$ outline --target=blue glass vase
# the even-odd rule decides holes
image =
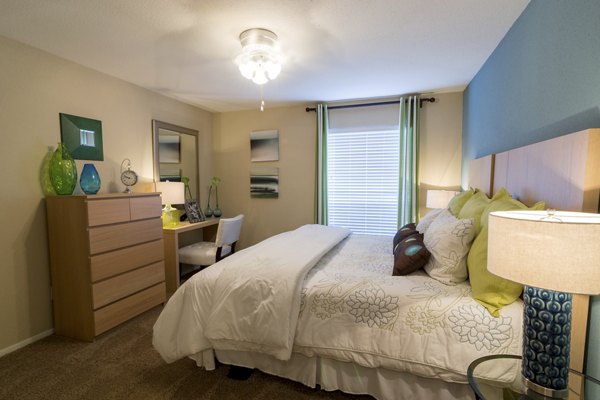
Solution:
[[[210,202],[212,190],[212,184],[209,188],[207,206],[204,213],[207,218],[213,216],[213,210],[211,209]]]
[[[222,213],[222,212],[219,207],[218,200],[218,188],[219,187],[215,186],[216,205],[216,208],[212,210],[213,216],[219,218],[217,217],[221,217]]]
[[[99,176],[98,172],[93,164],[85,163],[83,168],[80,179],[80,186],[82,190],[85,194],[96,194],[99,190],[101,186],[101,180]]]

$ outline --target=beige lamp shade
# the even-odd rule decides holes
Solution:
[[[185,204],[184,187],[184,182],[171,182],[167,181],[165,182],[156,182],[156,191],[161,193],[162,205],[180,204]]]
[[[455,191],[441,190],[428,190],[426,200],[426,207],[435,209],[436,208],[446,208],[451,199],[459,192]]]
[[[570,293],[594,295],[600,294],[600,214],[567,212],[529,211],[510,211],[506,212],[492,212],[489,216],[488,258],[487,267],[490,272],[505,279],[535,287]]]

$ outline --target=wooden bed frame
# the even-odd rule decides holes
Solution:
[[[531,205],[539,200],[545,200],[548,208],[566,211],[599,212],[600,186],[600,129],[588,129],[493,155],[489,155],[472,161],[469,166],[469,185],[487,191],[490,196],[502,187],[506,188],[511,195],[527,205]],[[575,295],[573,304],[571,348],[570,364],[573,370],[583,373],[585,366],[585,358],[587,327],[589,311],[589,296]],[[571,374],[569,381],[570,399],[580,399],[583,382],[579,376]]]

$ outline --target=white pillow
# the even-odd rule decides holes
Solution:
[[[429,211],[419,222],[416,227],[417,231],[422,234],[426,234],[425,233],[431,224],[435,219],[443,210],[444,209],[436,209]]]
[[[467,279],[468,275],[466,260],[468,253],[475,235],[474,218],[464,219],[458,219],[452,215],[449,210],[443,209],[430,224],[424,235],[424,244],[431,254],[430,259],[423,269],[433,278],[443,283],[450,285],[454,285]]]

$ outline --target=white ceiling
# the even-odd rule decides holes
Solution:
[[[267,107],[291,104],[391,96],[405,93],[462,90],[471,80],[527,5],[529,0],[0,0],[0,34],[121,79],[212,111],[228,111],[258,107],[262,89]],[[260,87],[242,77],[233,61],[241,49],[238,37],[243,30],[253,27],[268,28],[277,34],[286,59],[282,72],[277,79]]]

